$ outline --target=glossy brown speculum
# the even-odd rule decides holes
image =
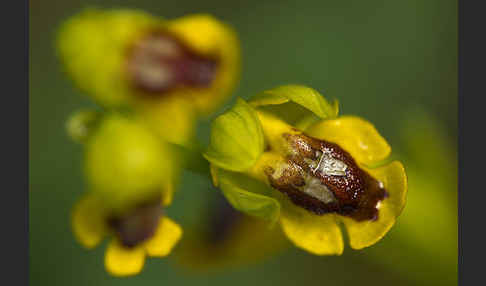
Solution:
[[[127,67],[128,73],[135,88],[139,90],[143,94],[151,96],[159,96],[173,89],[184,87],[194,87],[199,88],[209,87],[216,75],[218,66],[218,61],[216,59],[200,55],[191,50],[178,39],[172,35],[164,31],[154,31],[137,41],[131,48],[128,54]]]
[[[286,164],[278,171],[269,167],[265,171],[272,187],[287,195],[293,203],[307,210],[319,215],[330,213],[336,213],[344,216],[348,216],[358,221],[369,220],[376,220],[378,216],[378,203],[386,197],[387,193],[382,184],[358,166],[350,154],[334,143],[316,139],[302,134],[283,134],[290,147],[290,152],[286,156]]]
[[[159,221],[163,213],[160,199],[157,199],[148,201],[137,206],[130,211],[123,215],[119,215],[108,218],[108,225],[115,233],[122,245],[126,247],[134,247],[147,240],[154,235],[159,223]]]

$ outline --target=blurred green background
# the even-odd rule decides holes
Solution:
[[[168,1],[80,1],[30,0],[30,175],[29,211],[30,221],[30,281],[31,285],[240,285],[432,285],[457,285],[457,2],[452,0],[364,1],[256,1],[190,0]],[[342,114],[355,114],[370,120],[393,147],[395,157],[404,161],[409,177],[409,191],[408,204],[398,222],[384,239],[375,245],[362,251],[354,251],[347,247],[341,257],[316,257],[292,247],[255,264],[209,273],[195,273],[179,265],[172,259],[149,259],[140,275],[123,279],[110,277],[103,268],[104,245],[88,252],[75,242],[70,230],[69,217],[71,207],[83,192],[84,185],[81,172],[81,146],[71,142],[65,132],[65,119],[78,108],[94,106],[92,102],[81,94],[60,71],[60,65],[55,56],[54,43],[56,29],[63,20],[87,6],[106,8],[140,8],[159,16],[173,18],[189,13],[202,12],[210,13],[234,26],[239,34],[242,45],[243,67],[242,79],[234,95],[247,98],[259,91],[285,83],[298,83],[308,85],[320,91],[327,97],[340,99]],[[183,225],[196,223],[207,202],[206,197],[219,195],[204,178],[188,172],[168,213]],[[201,140],[206,143],[210,118],[201,122],[198,133]]]

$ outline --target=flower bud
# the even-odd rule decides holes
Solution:
[[[144,201],[149,198],[155,197],[172,192],[167,188],[171,183],[173,170],[171,168],[172,159],[168,146],[142,124],[119,115],[109,114],[100,122],[96,131],[85,145],[85,172],[90,189],[104,199],[109,208],[118,209],[123,209],[135,203]]]

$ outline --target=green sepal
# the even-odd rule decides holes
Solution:
[[[213,172],[213,176],[217,176],[216,180],[219,187],[230,204],[236,209],[252,216],[261,218],[269,221],[271,225],[274,225],[280,217],[280,203],[275,199],[267,195],[272,191],[262,183],[242,174],[223,170],[217,167]]]
[[[256,112],[251,106],[239,97],[233,108],[216,118],[211,125],[210,145],[206,152],[203,154],[206,159],[217,166],[228,170],[237,171],[243,171],[253,166],[264,150],[264,137],[261,125]]]
[[[339,105],[337,100],[330,102],[316,90],[302,85],[284,85],[263,92],[253,97],[249,102],[252,106],[257,107],[272,105],[280,105],[286,103],[292,102],[310,111],[322,119],[332,118],[337,117],[339,110]]]

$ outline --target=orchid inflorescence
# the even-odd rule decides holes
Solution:
[[[161,257],[168,256],[182,238],[183,230],[167,213],[183,170],[194,164],[195,126],[200,117],[212,114],[229,98],[239,78],[240,56],[238,39],[233,29],[211,16],[200,14],[165,20],[137,10],[105,10],[89,9],[70,18],[61,27],[58,37],[58,51],[66,73],[82,91],[102,107],[103,111],[86,110],[75,113],[67,123],[69,136],[84,146],[84,174],[89,189],[73,207],[72,224],[75,237],[85,248],[93,248],[108,236],[112,237],[105,254],[105,267],[111,275],[124,276],[140,273],[146,256]],[[298,85],[284,85],[261,93],[246,101],[238,97],[236,104],[213,121],[208,149],[198,158],[210,167],[202,170],[222,192],[225,201],[205,224],[215,224],[217,228],[207,240],[201,235],[189,236],[181,248],[181,257],[187,261],[199,253],[199,265],[237,259],[250,261],[252,254],[243,249],[256,247],[269,250],[260,253],[273,253],[282,246],[285,237],[296,246],[316,255],[341,255],[344,247],[342,231],[347,231],[351,248],[360,249],[376,243],[390,230],[405,205],[407,183],[403,165],[397,161],[386,161],[392,149],[370,122],[356,116],[339,116],[338,101],[330,102],[314,89]],[[185,233],[202,233],[190,230]]]

